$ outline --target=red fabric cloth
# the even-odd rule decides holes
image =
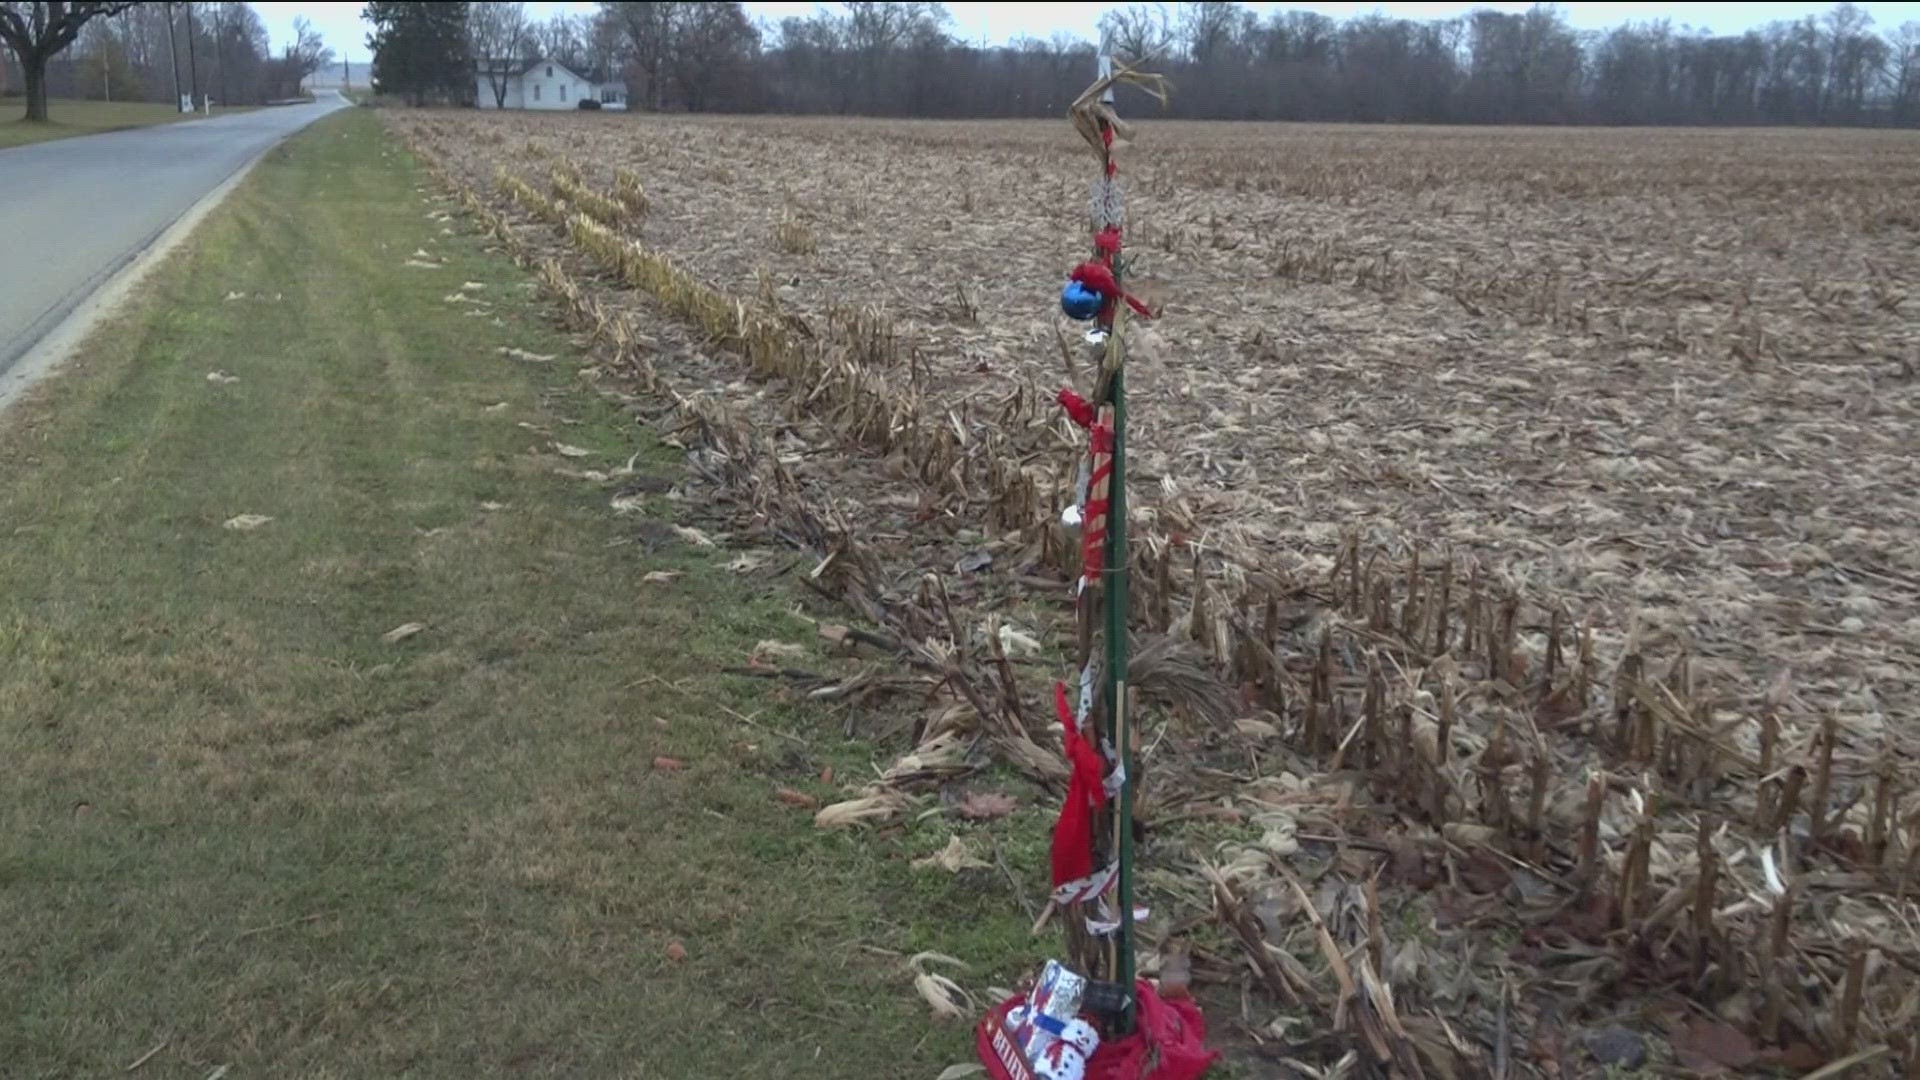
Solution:
[[[1065,753],[1070,769],[1069,789],[1056,824],[1051,849],[1053,888],[1091,875],[1094,870],[1093,832],[1094,828],[1094,811],[1106,802],[1106,794],[1103,783],[1105,763],[1097,748],[1080,734],[1065,683],[1055,683],[1056,709],[1062,722]]]
[[[1136,991],[1138,1022],[1135,1032],[1123,1039],[1103,1041],[1087,1066],[1086,1080],[1201,1080],[1220,1054],[1205,1048],[1206,1021],[1192,1000],[1162,1000],[1150,982],[1140,979]],[[1007,1066],[993,1043],[1007,1013],[1025,1002],[1025,994],[1017,994],[988,1012],[977,1028],[977,1052],[989,1075],[998,1080],[1030,1080],[1032,1075],[1016,1053],[1012,1069]],[[1157,1053],[1158,1065],[1151,1065]]]
[[[1087,1080],[1200,1080],[1221,1054],[1205,1049],[1205,1020],[1197,1004],[1189,999],[1161,1000],[1150,981],[1138,980],[1136,994],[1138,1021],[1135,1032],[1125,1039],[1103,1042],[1089,1062],[1086,1073]],[[1157,1052],[1159,1064],[1149,1070],[1149,1063]]]

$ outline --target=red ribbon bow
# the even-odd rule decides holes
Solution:
[[[1056,399],[1066,412],[1073,423],[1080,428],[1091,428],[1097,416],[1094,406],[1070,388],[1062,388]]]
[[[1070,275],[1070,280],[1078,282],[1105,298],[1109,309],[1116,299],[1123,300],[1141,317],[1147,319],[1153,318],[1153,312],[1136,297],[1122,289],[1111,268],[1098,261],[1088,261],[1077,266]],[[1103,321],[1108,312],[1103,311]]]

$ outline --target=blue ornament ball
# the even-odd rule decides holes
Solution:
[[[1094,318],[1100,311],[1104,302],[1100,294],[1089,289],[1079,281],[1069,281],[1061,294],[1061,308],[1068,317],[1077,321],[1085,321]]]

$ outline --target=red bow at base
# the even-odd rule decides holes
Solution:
[[[1200,1080],[1221,1054],[1205,1048],[1206,1023],[1198,1005],[1189,999],[1163,1000],[1148,980],[1138,980],[1136,991],[1138,1023],[1133,1034],[1117,1040],[1103,1041],[1087,1065],[1085,1080]],[[977,1028],[977,1053],[989,1076],[999,1080],[1035,1080],[1035,1075],[1003,1028],[1006,1014],[1026,1001],[1025,994],[1016,994],[987,1013]]]

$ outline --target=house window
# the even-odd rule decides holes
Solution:
[[[618,99],[616,91],[611,87],[602,88],[601,97],[602,103],[616,103]]]
[[[559,96],[559,100],[563,102],[567,100],[567,88],[565,84],[561,84],[558,89]]]
[[[546,67],[546,77],[550,79],[554,77],[554,68],[550,65]]]
[[[541,85],[537,83],[533,87],[533,99],[537,101],[541,100]]]

